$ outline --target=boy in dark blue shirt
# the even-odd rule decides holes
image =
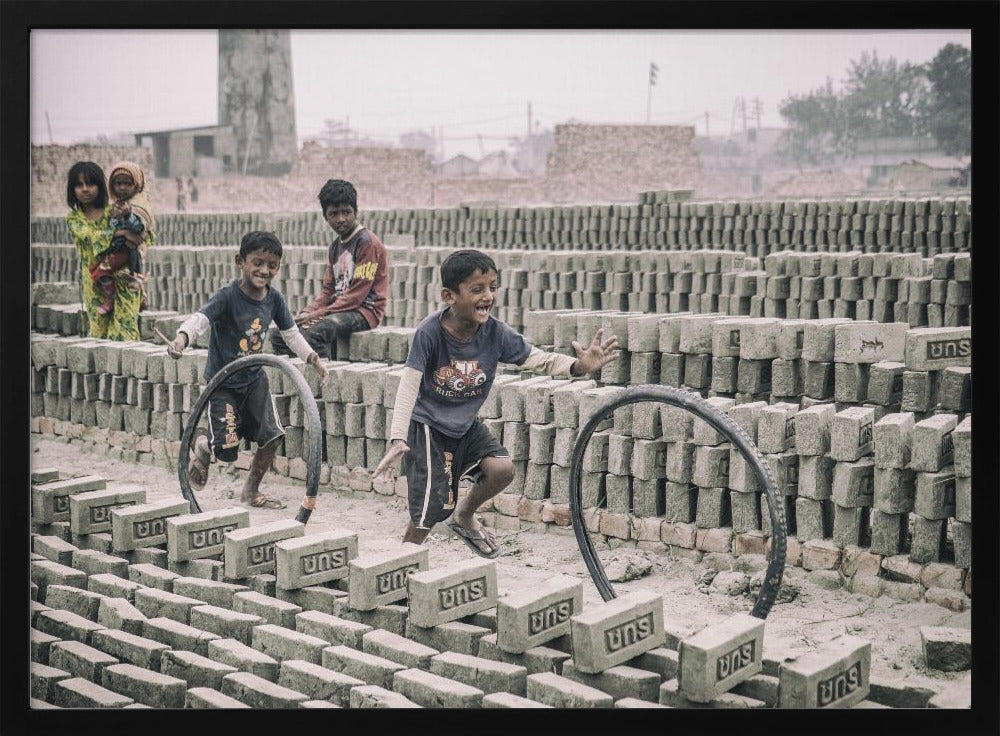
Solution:
[[[489,315],[496,298],[498,274],[494,260],[476,250],[460,250],[449,255],[441,265],[442,299],[448,306],[428,316],[417,326],[397,393],[390,433],[391,444],[373,476],[386,478],[405,454],[411,520],[403,540],[421,544],[435,523],[448,520],[444,523],[476,553],[490,559],[500,554],[494,535],[475,517],[474,511],[509,485],[513,478],[513,466],[509,453],[476,416],[492,386],[498,361],[561,377],[583,377],[619,357],[617,337],[604,340],[600,329],[587,349],[573,342],[578,358],[546,352],[532,346],[516,330]],[[475,481],[467,496],[456,504],[458,481],[465,476]]]
[[[330,379],[319,357],[299,332],[282,294],[269,284],[281,266],[282,244],[271,232],[253,231],[244,236],[235,262],[242,276],[215,293],[205,305],[181,325],[174,340],[167,345],[168,354],[175,359],[210,326],[212,327],[208,357],[204,377],[207,382],[223,367],[237,358],[260,353],[270,325],[274,321],[289,347],[317,371],[324,384]],[[254,440],[258,444],[240,500],[254,507],[278,509],[286,507],[284,502],[259,492],[259,484],[275,456],[277,439],[284,435],[269,388],[267,376],[259,365],[232,374],[216,389],[209,402],[209,440],[202,434],[197,435],[187,477],[196,491],[205,485],[211,454],[224,463],[235,461],[242,438]]]

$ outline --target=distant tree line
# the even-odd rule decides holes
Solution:
[[[799,163],[820,164],[829,162],[838,157],[855,155],[859,140],[891,136],[932,136],[947,154],[957,156],[971,154],[971,51],[964,46],[950,43],[940,49],[936,56],[926,64],[897,63],[893,57],[881,61],[875,51],[862,53],[860,60],[851,61],[843,87],[836,91],[829,77],[824,85],[803,95],[792,95],[781,102],[779,112],[791,126],[782,135],[779,149]]]

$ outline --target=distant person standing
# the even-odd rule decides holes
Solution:
[[[194,177],[188,177],[188,189],[191,203],[194,204],[198,202],[198,191],[196,183]]]
[[[186,195],[184,182],[182,178],[179,176],[175,178],[177,190],[176,208],[178,212],[186,211]]]

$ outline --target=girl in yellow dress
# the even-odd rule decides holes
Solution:
[[[121,341],[140,340],[138,317],[142,295],[140,283],[134,278],[127,267],[114,273],[115,288],[114,310],[105,316],[98,312],[103,300],[90,277],[89,268],[95,261],[97,254],[109,246],[113,234],[109,225],[109,201],[107,185],[103,170],[96,163],[85,161],[72,165],[67,178],[67,204],[71,208],[67,216],[67,221],[78,255],[83,302],[88,318],[88,336]]]

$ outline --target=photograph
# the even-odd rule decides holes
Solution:
[[[30,490],[6,517],[7,581],[30,570],[30,596],[7,584],[8,608],[29,610],[4,626],[8,717],[45,725],[61,709],[442,709],[476,729],[467,709],[607,709],[631,724],[635,709],[699,709],[708,724],[731,710],[851,710],[830,723],[863,730],[896,720],[854,711],[904,709],[979,733],[1000,724],[996,692],[996,539],[980,539],[976,566],[986,597],[973,615],[972,508],[997,523],[996,380],[977,386],[977,464],[972,464],[973,281],[985,290],[977,334],[996,343],[996,27],[980,36],[981,19],[1000,19],[1000,3],[968,3],[946,20],[924,8],[869,24],[845,1],[843,17],[772,18],[773,2],[722,20],[704,8],[682,17],[600,13],[577,22],[561,6],[485,3],[492,21],[469,21],[473,2],[432,7],[427,23],[370,22],[377,4],[305,3],[282,22],[279,3],[209,3],[205,17],[128,17],[118,2],[31,22],[26,4],[4,1],[5,21],[25,20],[20,46],[5,45],[5,90],[22,49],[20,128],[4,130],[4,161],[29,217],[8,208],[4,235],[21,271],[7,312],[18,325],[3,342],[12,415],[9,498]],[[982,267],[974,279],[972,199],[982,202]],[[973,196],[973,127],[984,166]]]

